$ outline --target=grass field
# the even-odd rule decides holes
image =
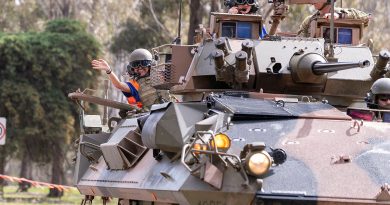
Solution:
[[[4,197],[0,196],[0,204],[14,205],[31,204],[52,205],[56,204],[65,205],[76,205],[74,204],[80,205],[81,201],[84,197],[84,196],[80,194],[76,188],[73,188],[64,192],[64,195],[60,198],[48,198],[47,195],[49,192],[49,187],[34,187],[30,188],[28,192],[16,192],[18,187],[16,186],[4,186],[4,192],[3,196]],[[97,205],[102,204],[102,200],[98,197],[93,200],[93,204]],[[117,198],[106,204],[112,205],[117,204]]]

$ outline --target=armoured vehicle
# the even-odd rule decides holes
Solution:
[[[210,28],[199,28],[196,45],[166,45],[153,49],[158,61],[151,74],[156,88],[167,89],[176,96],[177,101],[153,106],[150,112],[143,113],[129,105],[76,92],[68,95],[73,99],[87,101],[127,111],[132,114],[121,118],[111,118],[106,126],[101,124],[99,116],[82,114],[82,130],[76,164],[75,183],[81,194],[86,195],[82,204],[91,203],[94,197],[101,196],[105,204],[109,198],[118,198],[118,204],[189,204],[206,205],[239,204],[390,204],[390,129],[390,110],[369,109],[364,102],[364,97],[375,79],[390,73],[387,67],[389,56],[387,51],[383,51],[375,62],[369,47],[360,44],[365,22],[358,20],[316,21],[314,37],[304,38],[284,33],[277,33],[278,22],[283,19],[287,6],[283,0],[274,0],[273,24],[269,35],[260,40],[263,20],[261,15],[250,15],[219,13],[212,13]],[[290,3],[312,3],[313,0],[291,0]],[[330,39],[326,36],[328,28],[336,33]]]

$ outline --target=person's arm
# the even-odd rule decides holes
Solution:
[[[236,6],[232,7],[228,10],[229,15],[230,14],[238,14],[239,12],[238,7],[234,7]]]
[[[345,9],[341,8],[339,8],[335,10],[335,15],[334,13],[335,19],[359,19],[364,20],[367,24],[370,19],[371,19],[371,15],[359,10],[353,8]],[[330,19],[331,17],[331,13],[326,13],[324,16],[324,18]]]
[[[348,19],[359,19],[363,20],[367,22],[371,19],[371,15],[362,11],[352,8],[348,9],[342,9],[341,11],[343,18]]]
[[[314,18],[313,15],[309,15],[311,16],[307,16],[301,24],[298,32],[298,36],[309,37],[310,35],[310,29],[312,18]]]
[[[340,19],[342,19],[344,17],[342,13],[338,13],[336,11],[334,14],[334,18],[335,20]],[[324,14],[323,18],[330,19],[331,19],[331,13],[328,13]]]
[[[102,59],[97,59],[99,60],[93,60],[91,63],[93,69],[97,70],[101,70],[105,71],[108,76],[110,80],[116,88],[120,89],[122,91],[126,92],[130,92],[130,90],[129,86],[125,83],[120,81],[117,76],[112,70],[106,61]]]

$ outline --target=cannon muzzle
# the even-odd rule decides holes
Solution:
[[[326,79],[326,73],[339,71],[353,68],[362,67],[360,68],[366,67],[370,65],[370,61],[366,60],[358,62],[341,62],[331,63],[327,62],[325,57],[317,53],[312,53],[296,52],[290,60],[291,75],[295,83],[307,83],[322,84]]]
[[[322,75],[326,73],[339,71],[349,69],[358,67],[362,68],[367,67],[370,65],[370,62],[367,60],[363,61],[362,61],[355,63],[344,62],[330,63],[325,63],[319,62],[314,64],[312,69],[314,74],[317,75]]]

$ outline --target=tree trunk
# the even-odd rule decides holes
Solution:
[[[211,12],[219,12],[221,8],[221,4],[220,0],[211,0]]]
[[[211,0],[211,7],[210,12],[219,12],[221,9],[221,1],[219,0]],[[209,26],[211,22],[210,21],[211,20],[209,15],[209,24]]]
[[[64,174],[63,169],[64,159],[62,150],[60,145],[58,143],[60,142],[57,142],[54,146],[56,151],[53,151],[52,162],[52,170],[51,183],[60,185],[64,184]],[[63,191],[55,188],[51,188],[49,193],[48,196],[49,197],[59,197],[63,196]]]
[[[30,155],[26,148],[23,152],[23,154],[21,164],[21,168],[19,176],[21,178],[31,179],[31,167],[32,165]],[[19,185],[18,191],[21,192],[28,192],[28,190],[31,186],[31,184],[27,182],[23,181],[24,182],[20,182]]]
[[[195,29],[197,29],[199,24],[203,23],[202,22],[202,19],[203,9],[201,6],[200,0],[191,0],[190,7],[190,24],[188,34],[188,44],[192,44],[194,40],[195,33]]]

